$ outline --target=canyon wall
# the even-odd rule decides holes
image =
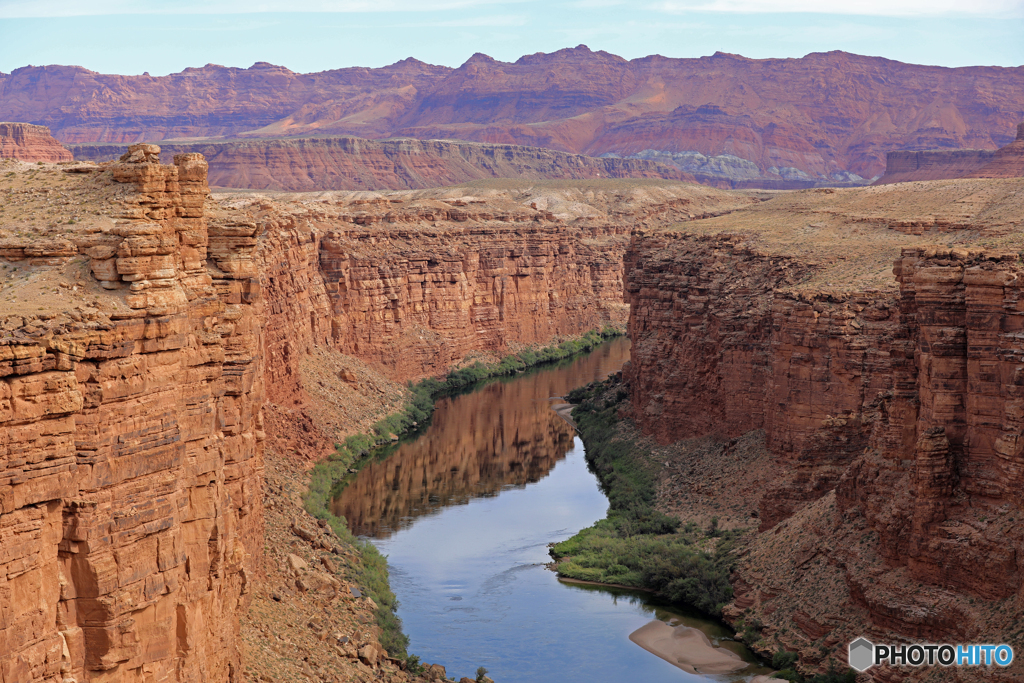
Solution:
[[[884,175],[875,184],[882,184],[928,180],[949,179],[967,176],[979,170],[993,159],[994,152],[990,150],[957,150],[908,151],[904,150],[889,152],[886,156],[886,166]]]
[[[260,61],[247,69],[208,65],[161,77],[108,75],[73,66],[22,67],[0,77],[0,118],[48,125],[62,142],[131,142],[226,137],[290,137],[331,134],[373,138],[455,139],[546,148],[579,154],[628,156],[648,151],[738,157],[773,178],[770,187],[794,172],[814,181],[843,181],[851,173],[870,179],[884,172],[886,152],[896,149],[995,149],[1010,142],[1014,125],[1024,118],[1024,68],[923,66],[841,52],[813,53],[798,59],[750,59],[722,52],[696,59],[672,59],[656,55],[630,60],[582,46],[546,54],[532,54],[508,64],[478,53],[454,70],[409,59],[380,69],[351,68],[304,74]]]
[[[962,178],[1011,178],[1024,176],[1024,123],[1018,123],[1015,141],[994,151],[982,150],[954,150],[896,151],[887,153],[885,174],[874,184],[884,184],[914,181]]]
[[[99,224],[49,237],[37,230],[1,241],[0,257],[72,298],[56,308],[43,299],[32,302],[32,314],[3,316],[0,337],[0,548],[0,677],[5,681],[241,681],[238,616],[243,612],[262,557],[262,434],[259,415],[263,384],[254,264],[255,226],[210,224],[203,208],[207,197],[206,164],[198,154],[177,157],[172,167],[157,164],[157,151],[144,145],[111,169],[115,180],[128,186],[103,195],[106,215]],[[73,273],[79,265],[84,269],[76,284]]]
[[[969,174],[967,177],[976,178],[1011,178],[1024,176],[1024,121],[1017,125],[1017,132],[1015,140],[1009,144],[995,151],[991,160],[985,165]]]
[[[600,158],[515,145],[498,145],[439,140],[375,140],[325,137],[281,140],[237,141],[161,145],[165,159],[180,153],[202,153],[210,165],[210,184],[217,187],[293,191],[380,189],[418,189],[451,185],[482,178],[573,179],[598,178],[661,178],[692,181],[693,177],[673,167],[647,160]],[[115,158],[124,151],[120,145],[71,145],[76,160],[103,161]]]
[[[731,445],[743,434],[762,429],[772,462],[771,483],[757,495],[759,534],[752,539],[752,556],[740,561],[734,579],[737,601],[726,613],[735,618],[756,614],[771,624],[773,636],[812,661],[856,636],[1011,642],[1020,616],[1024,539],[1017,520],[1024,464],[1020,378],[1024,277],[1012,205],[993,199],[1011,218],[995,227],[977,219],[966,226],[990,237],[987,247],[935,244],[963,227],[937,229],[897,251],[890,286],[875,287],[840,277],[845,288],[822,286],[859,255],[833,236],[824,240],[828,252],[803,253],[744,233],[748,224],[789,239],[809,221],[806,210],[773,233],[768,205],[749,223],[737,214],[719,220],[715,231],[636,231],[625,257],[632,359],[624,374],[629,384],[632,420],[662,443],[710,434]],[[900,244],[895,228],[870,231],[874,243]],[[905,670],[880,669],[873,680],[904,680]],[[846,195],[887,202],[872,189]],[[998,186],[975,184],[961,190],[966,196]],[[838,198],[828,209],[833,219],[844,212]],[[852,225],[870,223],[860,213]]]
[[[762,498],[760,516],[762,530],[775,525],[804,503],[833,489],[848,465],[865,448],[867,435],[862,426],[865,407],[887,384],[892,368],[895,301],[891,295],[874,292],[847,294],[796,294],[784,292],[816,270],[814,264],[754,249],[731,235],[694,237],[679,233],[636,234],[626,255],[626,294],[631,306],[628,331],[634,345],[626,375],[630,384],[634,422],[663,443],[710,434],[729,440],[752,430],[765,429],[768,447],[778,456],[787,474]]]
[[[269,393],[282,396],[299,381],[297,362],[319,344],[378,366],[391,378],[401,381],[445,373],[449,367],[476,351],[504,355],[527,344],[546,344],[555,337],[577,335],[591,329],[625,322],[626,311],[621,302],[622,254],[628,240],[626,227],[599,223],[580,227],[557,224],[550,214],[530,209],[500,214],[491,207],[412,208],[405,213],[385,200],[320,212],[290,212],[271,207],[257,215],[266,227],[259,254],[268,318],[265,339]]]
[[[894,270],[900,285],[900,332],[909,338],[902,357],[914,361],[901,364],[890,383],[878,393],[891,403],[873,426],[870,448],[845,476],[837,497],[842,509],[858,508],[879,532],[881,553],[891,562],[906,564],[914,578],[988,599],[1007,598],[1021,589],[1023,533],[998,511],[986,522],[986,514],[1001,507],[1003,512],[1021,507],[1021,478],[1024,471],[1024,444],[1019,445],[1023,414],[1021,410],[1020,332],[1024,327],[1024,311],[1021,306],[1024,271],[1017,254],[959,250],[905,249]]]
[[[0,159],[11,158],[31,162],[50,162],[73,161],[73,154],[53,138],[48,127],[21,123],[0,122]]]

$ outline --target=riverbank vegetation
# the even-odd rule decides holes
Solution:
[[[735,549],[746,529],[721,530],[716,516],[703,529],[692,521],[685,524],[655,509],[658,481],[658,464],[646,457],[646,450],[622,432],[619,414],[627,395],[620,373],[569,392],[565,399],[576,405],[571,413],[586,447],[586,458],[610,502],[607,518],[550,548],[559,575],[576,579],[629,586],[653,591],[671,601],[685,603],[720,619],[723,607],[732,600],[733,591],[728,579],[737,560]],[[798,653],[779,650],[771,660],[779,678],[800,683],[854,683],[857,675],[851,669],[839,669],[832,660],[826,672],[804,677],[796,668]],[[760,640],[760,622],[737,623],[741,640],[752,646]]]
[[[539,349],[529,349],[507,356],[493,364],[478,363],[450,372],[442,379],[428,378],[409,386],[409,397],[401,410],[391,414],[374,424],[368,432],[348,437],[324,460],[315,465],[310,472],[309,487],[303,499],[306,510],[319,519],[326,520],[340,537],[357,546],[362,554],[358,577],[360,584],[377,605],[376,620],[383,631],[380,641],[391,657],[406,659],[408,639],[402,631],[401,622],[396,613],[398,602],[389,586],[386,560],[370,542],[357,539],[348,528],[346,520],[331,513],[330,502],[343,488],[348,478],[362,463],[385,457],[395,450],[386,448],[401,435],[423,428],[428,422],[438,398],[469,390],[483,380],[516,374],[532,367],[561,360],[592,349],[604,341],[622,334],[621,330],[610,326],[600,330],[591,330],[580,337]]]
[[[682,528],[679,521],[655,509],[657,475],[654,466],[646,460],[635,442],[620,436],[618,410],[626,396],[619,374],[575,390],[565,398],[576,406],[571,414],[586,445],[586,458],[609,500],[608,517],[551,548],[560,575],[576,579],[624,585],[654,591],[672,601],[686,603],[717,617],[732,598],[733,591],[728,579],[734,563],[733,544],[742,531],[721,531],[715,520],[704,530],[691,523]]]

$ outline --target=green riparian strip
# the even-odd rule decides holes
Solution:
[[[337,534],[360,550],[362,558],[356,579],[377,605],[376,619],[383,631],[381,643],[392,657],[407,659],[408,638],[402,631],[402,624],[396,613],[398,602],[389,585],[386,560],[371,542],[358,540],[351,532],[344,518],[333,515],[330,510],[330,501],[339,494],[350,478],[350,469],[358,469],[361,464],[386,457],[396,450],[388,447],[394,437],[425,427],[438,398],[459,393],[470,389],[483,380],[516,374],[528,368],[565,359],[590,350],[607,339],[623,335],[621,330],[608,326],[601,330],[592,330],[578,338],[536,350],[529,349],[507,356],[495,364],[478,363],[449,373],[443,380],[428,378],[409,386],[409,396],[402,410],[391,414],[374,424],[368,432],[348,437],[332,454],[311,469],[309,487],[304,497],[304,508],[316,518],[326,520]]]
[[[577,405],[571,412],[586,448],[586,458],[609,500],[609,516],[550,549],[559,575],[575,579],[630,586],[653,591],[674,602],[686,603],[718,618],[734,593],[728,578],[737,560],[733,545],[747,530],[722,531],[713,517],[709,528],[701,530],[691,521],[680,529],[681,522],[656,510],[657,468],[639,444],[621,434],[618,412],[627,395],[620,373],[570,392],[565,399]],[[795,669],[797,654],[781,651],[773,657],[773,666],[782,670],[772,675],[798,683],[854,683],[857,675],[850,669],[842,669],[831,659],[827,672],[806,677]],[[757,624],[736,624],[743,630],[741,639],[751,644],[759,638]]]
[[[606,518],[551,548],[559,575],[577,579],[630,586],[654,591],[672,601],[686,603],[717,617],[734,594],[728,578],[734,564],[733,541],[742,531],[721,531],[714,522],[704,531],[691,522],[681,529],[679,521],[655,509],[657,478],[656,470],[636,443],[620,434],[618,411],[627,394],[618,375],[570,392],[566,399],[577,405],[572,414],[586,449],[586,458],[609,500],[609,512]]]

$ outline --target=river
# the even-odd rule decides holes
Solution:
[[[585,463],[584,447],[572,428],[551,409],[554,397],[618,370],[628,358],[629,340],[619,337],[586,355],[487,384],[471,393],[439,400],[429,428],[363,467],[333,503],[333,513],[345,516],[355,534],[369,538],[388,558],[392,588],[400,600],[399,614],[410,638],[409,651],[425,661],[445,664],[450,677],[472,676],[481,665],[497,683],[744,680],[770,670],[754,665],[732,676],[704,677],[691,675],[640,648],[628,639],[630,633],[654,619],[701,628],[711,640],[755,662],[744,646],[727,639],[732,632],[724,625],[677,606],[666,606],[644,592],[561,582],[545,565],[550,559],[546,547],[605,517],[608,502]]]

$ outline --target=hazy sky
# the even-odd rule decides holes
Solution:
[[[7,72],[24,65],[73,64],[106,73],[162,75],[210,63],[241,67],[265,60],[304,73],[350,66],[380,67],[410,56],[430,63],[458,66],[477,51],[507,62],[533,52],[549,52],[581,44],[630,58],[656,54],[672,57],[697,57],[723,51],[755,58],[802,56],[810,52],[840,50],[916,63],[949,66],[981,65],[1024,66],[1024,0],[847,0],[841,3],[803,0],[376,0],[181,0],[174,2],[140,2],[129,0],[0,0],[0,71]]]

